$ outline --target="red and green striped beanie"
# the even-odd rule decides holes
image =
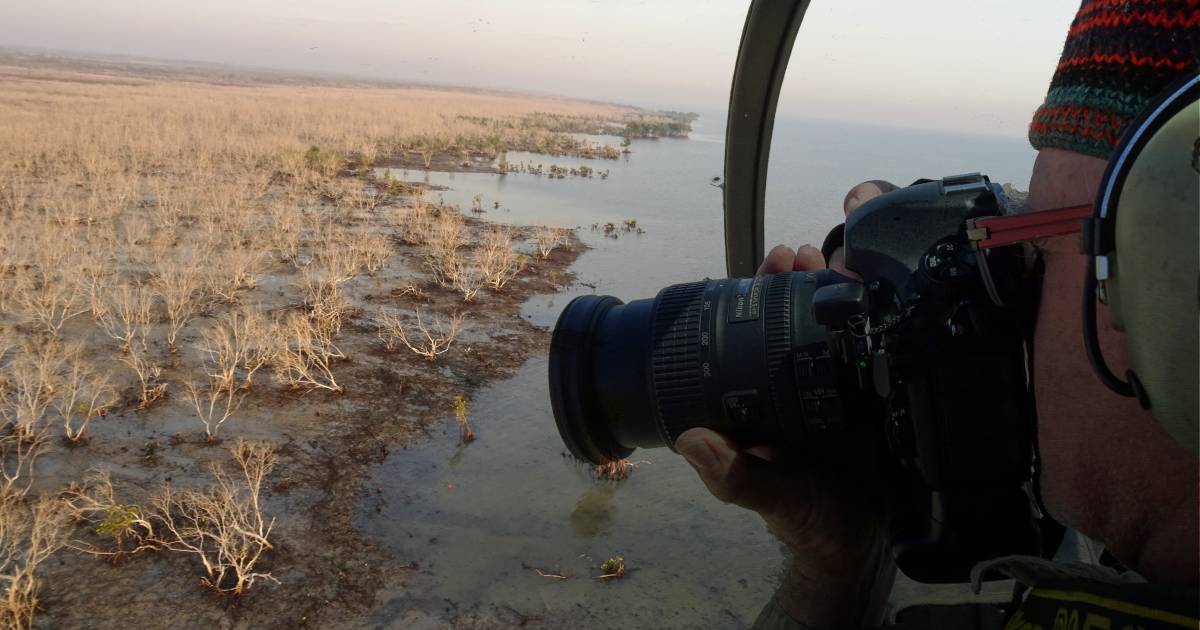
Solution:
[[[1084,0],[1071,26],[1045,101],[1035,113],[1029,129],[1030,143],[1037,149],[1054,147],[1107,159],[1129,123],[1160,90],[1180,76],[1197,73],[1200,50],[1200,0]]]

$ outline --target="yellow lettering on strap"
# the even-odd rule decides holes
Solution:
[[[1182,627],[1193,628],[1200,626],[1200,619],[1166,611],[1154,609],[1149,607],[1083,592],[1073,592],[1054,590],[1045,590],[1034,588],[1030,596],[1067,602],[1082,603],[1090,604],[1126,614],[1133,615]]]

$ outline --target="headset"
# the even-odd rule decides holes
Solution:
[[[1135,120],[1117,146],[1103,176],[1091,217],[1082,224],[1081,250],[1089,258],[1083,297],[1084,342],[1093,371],[1110,390],[1123,396],[1135,397],[1179,443],[1196,455],[1200,450],[1197,421],[1200,374],[1197,357],[1200,299],[1200,236],[1200,76],[1185,77],[1166,88]],[[1107,304],[1114,329],[1125,332],[1130,367],[1121,381],[1106,363],[1098,341],[1097,303]]]

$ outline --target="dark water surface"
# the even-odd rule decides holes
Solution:
[[[781,561],[780,550],[756,516],[714,501],[682,459],[665,450],[639,451],[631,459],[645,462],[624,483],[594,482],[581,467],[564,458],[547,397],[545,357],[537,357],[510,379],[482,389],[470,405],[479,440],[461,448],[452,422],[416,448],[396,452],[376,468],[368,487],[377,490],[362,506],[356,524],[366,535],[432,575],[439,586],[436,595],[464,606],[505,606],[529,615],[547,611],[570,612],[584,627],[744,627],[770,597]],[[536,297],[524,306],[523,316],[548,328],[572,296],[588,293],[612,294],[624,300],[652,297],[664,285],[724,275],[720,190],[708,183],[723,170],[723,118],[702,118],[690,140],[635,140],[629,159],[588,161],[511,153],[508,161],[575,166],[585,163],[611,176],[557,180],[525,174],[395,172],[396,177],[450,187],[433,195],[466,209],[481,194],[488,221],[574,226],[590,248],[573,266],[579,281],[561,294]],[[840,218],[840,203],[848,187],[867,179],[886,179],[899,183],[975,170],[1026,189],[1034,152],[1022,141],[780,119],[777,123],[768,194],[767,242],[818,243]],[[592,567],[610,556],[623,556],[631,571],[625,579],[608,582],[594,579]],[[607,238],[589,226],[634,218],[646,233]],[[541,577],[534,569],[571,576],[565,581]]]

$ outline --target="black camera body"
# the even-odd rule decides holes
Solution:
[[[1038,554],[1042,543],[1031,492],[1036,415],[1028,352],[1039,286],[1028,280],[1026,260],[1017,247],[984,254],[971,248],[964,226],[968,220],[1003,214],[1003,189],[977,174],[917,184],[869,201],[848,219],[845,229],[846,268],[861,273],[873,308],[866,310],[866,325],[825,322],[848,354],[869,356],[871,391],[886,402],[885,430],[893,457],[916,477],[897,536],[900,564],[909,576],[926,582],[958,581],[976,561],[1015,553]],[[818,292],[814,306],[819,312],[822,295]]]
[[[697,425],[724,432],[746,446],[763,444],[819,451],[834,443],[860,445],[864,451],[887,453],[870,470],[886,479],[900,567],[909,577],[926,582],[964,581],[975,562],[1003,555],[1039,553],[1040,536],[1032,494],[1035,412],[1027,351],[1033,313],[1024,261],[1017,250],[974,251],[966,235],[967,220],[1004,214],[1001,188],[976,174],[918,183],[865,202],[849,217],[844,228],[845,265],[860,280],[829,270],[697,282],[664,288],[656,298],[624,304],[612,297],[584,296],[572,301],[560,316],[551,346],[550,387],[556,423],[572,454],[596,463],[628,456],[634,447],[671,447],[682,432]],[[840,241],[836,230],[826,247]]]

